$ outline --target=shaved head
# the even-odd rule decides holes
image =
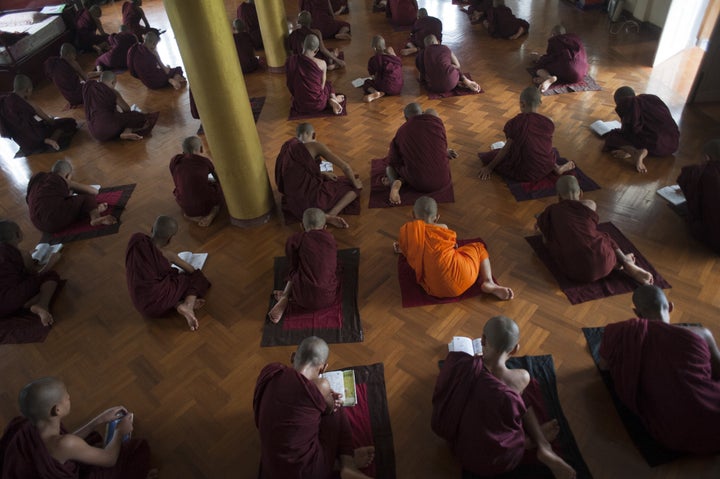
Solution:
[[[144,39],[143,43],[147,45],[154,46],[156,46],[159,42],[160,38],[156,30],[152,29],[144,35]]]
[[[73,169],[71,163],[67,160],[62,160],[56,161],[51,170],[52,172],[62,176],[72,173]]]
[[[20,391],[18,400],[21,413],[35,425],[40,421],[50,419],[53,407],[62,402],[67,391],[63,382],[57,378],[51,377],[46,377],[34,381],[28,384]]]
[[[572,175],[563,175],[556,181],[556,189],[559,196],[564,199],[575,199],[580,195],[581,191],[579,184],[576,177]]]
[[[99,77],[101,82],[110,85],[116,80],[116,74],[109,70],[104,70]]]
[[[321,209],[317,208],[309,208],[304,211],[302,220],[305,231],[322,229],[326,223],[326,215]]]
[[[652,320],[659,320],[669,322],[670,305],[663,291],[659,287],[652,285],[642,285],[634,291],[632,299],[635,307],[635,311],[639,317]]]
[[[438,44],[439,42],[436,36],[432,34],[430,34],[425,37],[423,41],[424,45],[424,46],[435,45],[433,44]]]
[[[526,105],[532,108],[537,108],[541,103],[541,94],[537,87],[527,87],[521,92],[520,97],[520,101]]]
[[[182,149],[184,154],[192,154],[199,153],[202,148],[202,142],[200,138],[196,136],[191,136],[184,139],[182,145]]]
[[[303,44],[303,51],[316,52],[319,48],[319,40],[317,36],[313,34],[310,34],[305,37]]]
[[[311,134],[315,131],[314,130],[313,126],[309,123],[304,122],[299,124],[296,129],[296,136],[299,137],[305,134]]]
[[[23,93],[28,91],[32,89],[33,85],[31,79],[27,76],[23,74],[19,74],[14,77],[13,87],[14,93]]]
[[[384,51],[386,47],[386,43],[384,38],[380,35],[375,35],[372,40],[372,47],[377,51]]]
[[[422,107],[418,103],[414,102],[405,106],[403,111],[404,113],[404,117],[407,119],[423,113]]]
[[[704,145],[703,149],[703,153],[708,156],[709,159],[717,161],[720,160],[720,139],[716,139],[708,142]]]
[[[428,12],[427,12],[426,8],[421,8],[418,10],[417,17],[420,18],[424,18],[428,16]]]
[[[487,343],[496,350],[506,352],[510,352],[519,343],[519,326],[511,319],[504,316],[494,316],[484,325],[483,334]]]
[[[20,229],[18,225],[14,221],[8,220],[0,220],[0,243],[4,243],[11,242],[18,239],[20,236]]]
[[[177,221],[173,218],[169,216],[162,215],[157,217],[153,226],[153,238],[164,240],[169,240],[176,234],[178,230],[178,226]]]
[[[60,56],[64,58],[72,58],[72,59],[76,58],[77,54],[76,48],[70,43],[64,43],[61,45],[60,52]]]
[[[552,30],[552,35],[562,35],[566,34],[566,29],[563,25],[559,24],[560,25],[555,25]]]
[[[312,335],[311,337],[305,338],[299,345],[293,361],[293,365],[296,370],[299,370],[306,366],[321,367],[326,364],[329,354],[329,348],[326,342],[322,339]]]
[[[421,219],[427,222],[433,222],[437,217],[438,213],[438,209],[437,202],[432,198],[428,196],[422,196],[416,200],[413,207],[413,211],[416,218]]]
[[[239,18],[236,18],[232,23],[232,27],[238,32],[243,32],[246,30],[246,26],[243,20]]]
[[[310,12],[304,10],[304,11],[299,12],[297,21],[299,25],[310,28],[312,23],[312,16]]]
[[[631,87],[627,86],[624,86],[617,89],[614,94],[614,100],[617,105],[618,101],[624,98],[629,97],[633,97],[635,96],[635,92]]]

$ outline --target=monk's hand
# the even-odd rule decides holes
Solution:
[[[458,156],[457,152],[453,149],[448,149],[447,152],[448,158],[453,159],[457,158]]]
[[[489,179],[492,175],[492,171],[491,169],[487,167],[482,167],[478,175],[480,179],[485,180]]]
[[[117,430],[118,434],[122,437],[132,433],[133,429],[133,413],[128,413],[121,419],[117,426]]]
[[[337,411],[339,408],[343,406],[343,402],[342,395],[333,391],[332,394],[334,402],[333,408],[333,412]]]
[[[323,173],[326,177],[332,181],[337,181],[337,175],[332,172],[323,172]]]
[[[353,186],[357,189],[362,189],[363,185],[361,181],[358,177],[353,177],[352,180]]]
[[[96,419],[98,424],[105,424],[116,419],[121,416],[127,415],[127,409],[123,406],[116,406],[106,410],[99,415]]]

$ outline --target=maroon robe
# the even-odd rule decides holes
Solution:
[[[342,407],[334,413],[326,414],[327,405],[317,386],[292,368],[278,363],[272,363],[263,368],[258,377],[253,399],[255,422],[259,432],[261,447],[261,479],[330,479],[333,475],[333,465],[340,455],[353,455],[352,430]]]
[[[522,26],[525,30],[526,34],[529,30],[529,23],[522,19],[515,17],[510,8],[506,6],[499,6],[490,8],[486,10],[486,18],[488,22],[488,30],[492,37],[508,38],[516,34]]]
[[[122,6],[122,23],[128,28],[131,33],[135,34],[138,38],[142,38],[143,35],[152,30],[153,29],[140,25],[143,18],[143,12],[141,7],[137,6],[130,1],[125,1]]]
[[[459,84],[461,73],[458,68],[452,64],[452,52],[447,46],[439,44],[432,44],[420,51],[416,59],[416,64],[420,73],[421,81],[424,81],[428,90],[437,93],[446,93],[451,91]]]
[[[106,70],[127,69],[127,52],[132,46],[138,43],[138,39],[136,35],[130,32],[121,32],[112,34],[108,38],[108,42],[112,48],[109,51],[103,54],[96,59],[95,65],[100,66]]]
[[[314,207],[327,211],[333,208],[344,195],[351,191],[360,191],[355,189],[349,179],[340,177],[334,182],[320,172],[320,159],[314,159],[303,143],[296,138],[292,138],[284,143],[276,160],[275,171],[275,179],[279,192],[283,194],[283,207],[300,220],[305,210]]]
[[[65,179],[56,173],[48,172],[41,172],[32,176],[28,184],[26,199],[28,206],[31,220],[37,229],[46,233],[53,233],[61,231],[84,216],[89,220],[89,212],[98,207],[95,195],[80,193],[73,195]]]
[[[41,285],[46,282],[60,282],[60,277],[53,271],[49,271],[39,274],[26,269],[21,252],[13,245],[6,243],[0,243],[0,319],[12,315],[22,309],[26,303],[40,292]]]
[[[424,49],[424,40],[428,35],[434,35],[440,44],[442,41],[442,21],[435,17],[427,16],[422,18],[417,19],[414,24],[410,36],[410,42],[414,44],[420,50]]]
[[[559,83],[576,83],[582,81],[587,73],[589,68],[585,49],[582,41],[578,35],[570,33],[549,37],[546,54],[539,58],[535,65],[536,69],[545,69],[552,75],[557,76]]]
[[[259,65],[259,61],[255,54],[251,36],[246,32],[233,33],[234,42],[241,67],[243,73],[249,73],[258,69]]]
[[[605,150],[614,150],[626,145],[647,149],[651,156],[668,156],[677,151],[679,144],[679,129],[668,108],[659,97],[649,94],[642,94],[632,97],[621,98],[616,107],[616,111],[621,119],[622,127],[611,131],[605,137]]]
[[[525,451],[525,435],[523,427],[523,418],[527,409],[522,396],[490,373],[483,365],[483,356],[473,356],[460,352],[450,352],[441,368],[432,399],[433,407],[431,425],[434,432],[449,442],[463,469],[481,476],[489,476],[509,471],[520,465]]]
[[[288,37],[288,45],[290,52],[298,55],[302,54],[304,47],[304,40],[308,34],[317,34],[312,28],[302,26],[293,30]],[[335,62],[320,51],[315,54],[316,58],[323,60],[329,65]]]
[[[323,73],[320,67],[310,58],[304,55],[291,55],[286,62],[286,73],[287,77],[286,84],[292,96],[292,107],[298,114],[309,114],[318,113],[328,108],[328,101],[334,90],[330,81],[326,79],[324,87],[322,85]]]
[[[215,171],[213,163],[206,156],[179,154],[172,158],[169,168],[175,185],[173,193],[178,204],[186,215],[193,217],[208,215],[214,206],[219,205],[222,199],[222,192],[217,182],[210,182],[208,178],[209,173],[215,175]]]
[[[145,440],[133,439],[122,443],[120,453],[114,466],[108,468],[87,465],[74,461],[59,462],[50,455],[36,427],[26,418],[18,416],[7,425],[0,441],[0,477],[9,479],[22,478],[45,479],[105,479],[145,479],[150,469],[151,450]],[[61,434],[67,434],[66,430],[61,424]]]
[[[334,38],[337,33],[344,27],[350,28],[350,24],[347,22],[335,20],[333,13],[330,9],[329,0],[300,0],[299,6],[301,11],[305,10],[311,13],[312,19],[311,27],[318,30],[322,33],[323,39],[329,39]]]
[[[291,282],[291,300],[303,309],[310,311],[316,311],[327,307],[333,304],[337,297],[340,285],[337,260],[337,244],[332,234],[325,230],[313,230],[305,232],[299,232],[288,238],[285,249],[289,264],[289,271],[288,278]]]
[[[421,114],[409,118],[398,130],[390,145],[387,159],[389,166],[393,167],[403,181],[417,191],[430,193],[444,188],[452,182],[447,149],[447,139],[444,125],[441,119],[433,115]]]
[[[607,233],[596,230],[599,220],[597,213],[578,201],[572,200],[562,200],[547,207],[537,219],[537,224],[543,236],[546,248],[564,274],[570,279],[580,282],[592,282],[603,278],[612,272],[618,262],[615,250],[618,246]]]
[[[200,298],[204,297],[211,284],[199,269],[189,273],[181,273],[170,264],[155,245],[150,237],[141,233],[135,233],[130,239],[127,247],[125,263],[128,289],[135,308],[143,315],[150,318],[163,316],[175,309],[178,304],[188,296],[194,295]]]
[[[415,0],[388,0],[386,6],[386,17],[390,18],[390,23],[396,26],[406,26],[413,25],[417,18],[418,7]]]
[[[127,59],[128,68],[132,76],[140,79],[145,86],[151,89],[159,89],[170,85],[168,81],[176,75],[182,75],[183,71],[181,67],[176,67],[172,68],[166,74],[154,53],[142,44],[139,43],[131,46],[128,50]]]
[[[62,130],[64,136],[71,136],[77,129],[77,122],[71,118],[57,118],[52,123],[45,120],[37,121],[35,109],[25,100],[15,93],[11,93],[0,97],[0,136],[14,139],[25,155],[50,147],[43,142],[57,130]]]
[[[363,86],[366,93],[370,93],[369,88],[373,88],[378,91],[383,92],[387,95],[400,95],[404,82],[402,67],[402,60],[399,56],[377,53],[368,60],[368,72],[373,78],[365,81]]]
[[[720,452],[720,380],[712,378],[710,350],[705,340],[690,330],[656,320],[632,319],[625,321],[606,325],[599,355],[607,362],[616,392],[623,403],[640,418],[650,434],[659,442],[670,449],[701,454],[712,454]]]
[[[693,235],[699,240],[705,243],[720,254],[720,160],[711,160],[702,164],[683,167],[677,181],[682,190],[687,202],[688,213],[687,220]]]
[[[341,7],[345,9],[342,14],[348,13],[348,0],[330,0],[331,5],[333,10],[333,12],[337,12]]]
[[[117,138],[127,127],[136,132],[144,131],[149,132],[154,124],[150,125],[146,123],[157,116],[132,111],[126,112],[117,112],[117,98],[116,93],[110,86],[98,81],[89,81],[83,85],[83,95],[88,128],[92,136],[99,141],[105,141]]]
[[[108,34],[97,34],[97,24],[88,9],[82,9],[76,17],[76,43],[79,49],[86,51],[94,51],[93,46],[101,44],[107,41]]]
[[[256,6],[257,5],[243,2],[238,6],[237,13],[237,18],[241,19],[245,25],[247,30],[252,39],[253,48],[258,50],[263,49],[263,43],[259,21]]]
[[[62,95],[69,103],[71,108],[83,104],[81,78],[72,66],[63,57],[50,57],[45,61],[44,66],[46,76],[48,76],[60,91]]]

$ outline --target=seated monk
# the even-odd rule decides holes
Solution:
[[[541,92],[545,92],[550,86],[556,82],[567,84],[577,83],[582,81],[587,73],[589,67],[583,42],[578,35],[566,32],[565,26],[556,25],[552,30],[548,43],[546,54],[537,59],[534,65],[535,71],[533,80]]]
[[[178,257],[176,253],[168,249],[170,241],[178,230],[178,223],[170,216],[159,216],[155,221],[150,236],[139,233],[134,234],[128,242],[125,261],[128,290],[135,308],[144,316],[152,318],[164,316],[174,309],[185,318],[191,331],[196,331],[200,326],[194,311],[205,305],[204,296],[211,285],[202,272]],[[172,264],[182,268],[182,273],[170,265]]]
[[[287,79],[286,84],[293,98],[292,107],[298,114],[312,114],[321,112],[327,108],[331,108],[336,115],[340,115],[343,110],[342,103],[345,99],[344,95],[336,95],[332,84],[327,78],[327,66],[326,62],[315,57],[319,49],[319,38],[313,34],[306,36],[304,43],[303,53],[291,55],[286,62]]]
[[[145,86],[151,89],[158,89],[170,85],[177,90],[181,88],[187,81],[183,75],[182,67],[176,67],[172,68],[162,63],[157,49],[157,45],[160,40],[160,38],[156,31],[152,30],[145,35],[143,44],[134,44],[128,51],[127,60],[128,68],[132,76],[140,79]]]
[[[535,456],[539,462],[547,466],[556,478],[576,478],[575,471],[553,451],[550,443],[560,432],[556,418],[540,425],[538,407],[543,407],[533,396],[533,385],[528,371],[523,369],[508,369],[506,361],[519,351],[519,328],[513,320],[503,316],[494,316],[484,325],[482,339],[483,355],[472,356],[464,352],[449,352],[439,373],[432,399],[433,407],[431,425],[434,432],[448,441],[453,452],[460,462],[464,471],[484,477],[508,474],[522,464],[532,464],[530,455],[526,455],[527,449],[537,449]]]
[[[303,224],[304,232],[296,233],[287,240],[285,250],[289,265],[288,279],[284,290],[274,291],[277,302],[269,312],[268,317],[273,323],[277,323],[282,317],[290,301],[307,311],[316,311],[331,306],[336,299],[340,286],[340,280],[337,261],[337,245],[333,236],[326,229],[326,214],[319,208],[308,208],[303,214]],[[317,260],[322,257],[322,261]]]
[[[485,17],[483,24],[492,37],[496,37],[514,40],[529,32],[529,23],[522,19],[515,17],[511,9],[505,5],[505,0],[493,0],[493,6],[485,11]]]
[[[634,311],[638,318],[606,325],[600,348],[600,368],[610,371],[616,393],[625,406],[638,416],[651,436],[667,449],[698,454],[716,454],[720,452],[720,352],[712,333],[702,326],[670,325],[670,314],[673,306],[660,288],[648,285],[639,287],[633,294]]]
[[[418,14],[418,7],[417,0],[387,0],[385,9],[386,15],[392,25],[399,26],[408,26],[414,23]]]
[[[425,47],[416,58],[416,65],[420,73],[420,81],[424,83],[428,91],[436,93],[447,93],[458,87],[465,88],[474,92],[480,92],[481,88],[479,84],[471,80],[462,73],[458,59],[447,46],[439,44],[438,38],[431,34],[424,38]]]
[[[536,181],[554,172],[557,175],[561,175],[575,168],[575,163],[570,161],[562,165],[557,164],[558,154],[552,145],[552,138],[554,131],[554,123],[548,118],[536,112],[542,102],[540,93],[537,88],[527,87],[522,92],[520,96],[520,107],[521,113],[506,123],[504,129],[506,137],[505,145],[500,149],[482,155],[482,160],[485,165],[480,171],[479,176],[482,180],[490,179],[493,170],[505,177],[518,181]]]
[[[345,479],[370,479],[358,469],[368,466],[374,458],[374,447],[368,446],[353,450],[351,426],[344,411],[340,394],[332,391],[327,380],[321,377],[328,365],[329,348],[325,341],[314,335],[303,340],[291,356],[292,368],[276,362],[265,366],[259,374],[253,398],[253,407],[256,426],[259,432],[261,449],[261,470],[259,477],[263,479],[278,478],[300,478],[329,479],[336,476]]]
[[[275,180],[279,191],[283,196],[283,207],[300,220],[307,208],[318,208],[326,212],[327,223],[340,228],[348,228],[348,223],[337,215],[358,197],[362,182],[356,177],[350,165],[331,152],[325,145],[317,141],[314,129],[309,123],[300,123],[297,128],[297,136],[285,142],[277,158],[275,168]],[[323,159],[335,165],[344,173],[345,177],[338,177],[333,172],[320,172],[320,161]]]
[[[693,236],[706,244],[720,254],[720,210],[718,206],[720,202],[720,139],[709,141],[704,147],[704,161],[700,164],[683,167],[677,181],[687,201],[688,214],[686,218]]]
[[[76,45],[83,51],[95,51],[98,55],[109,49],[107,41],[108,36],[104,30],[100,19],[102,15],[102,11],[99,6],[95,5],[81,10],[78,14],[75,21],[76,33]]]
[[[147,33],[152,30],[142,8],[142,0],[126,0],[122,6],[122,24],[127,27],[129,31],[136,35],[137,38],[141,38]],[[140,25],[141,21],[143,22],[145,26]]]
[[[604,136],[605,140],[604,151],[610,150],[615,158],[630,159],[635,165],[638,172],[643,173],[648,172],[643,160],[648,156],[670,156],[678,149],[680,132],[678,126],[668,108],[659,97],[649,94],[636,95],[633,89],[627,86],[623,86],[615,91],[614,96],[616,111],[621,119],[622,127],[611,131]]]
[[[200,155],[203,151],[202,141],[196,136],[186,137],[182,145],[183,153],[173,157],[169,167],[175,186],[173,193],[178,204],[181,208],[186,219],[196,222],[202,227],[206,227],[210,225],[220,210],[220,205],[222,201],[222,191],[219,184],[213,163],[206,157]]]
[[[15,76],[13,86],[13,92],[0,97],[0,136],[13,139],[20,147],[25,156],[43,150],[48,146],[55,150],[60,150],[62,144],[69,140],[77,130],[77,122],[71,118],[53,118],[48,115],[38,106],[30,102],[29,98],[33,91],[33,86],[29,77],[20,74]],[[36,117],[40,118],[39,122]]]
[[[46,60],[44,64],[45,73],[52,81],[61,93],[64,98],[68,101],[70,108],[75,108],[83,103],[82,94],[82,83],[88,80],[88,75],[84,72],[77,61],[77,53],[75,47],[69,43],[61,44],[60,57],[51,57]]]
[[[343,40],[351,40],[350,23],[335,19],[331,4],[328,0],[299,0],[299,11],[308,11],[311,15],[313,21],[312,28],[321,31],[323,39],[329,39],[333,38]]]
[[[402,67],[402,61],[395,53],[392,47],[387,47],[384,38],[379,35],[375,35],[372,41],[372,47],[374,51],[374,55],[368,60],[368,73],[372,77],[364,82],[363,87],[365,94],[363,101],[368,103],[373,101],[386,95],[400,95],[404,83]]]
[[[435,17],[429,16],[425,8],[420,8],[417,13],[417,19],[414,24],[408,41],[405,48],[400,51],[401,55],[406,56],[414,54],[423,49],[425,44],[424,41],[428,35],[434,35],[440,44],[442,40],[442,21]]]
[[[311,28],[312,22],[312,15],[306,11],[301,11],[298,15],[297,24],[298,22],[298,28],[293,29],[288,38],[289,50],[295,54],[302,54],[304,49],[304,43],[305,39],[308,35],[313,34],[319,39],[319,49],[316,55],[316,58],[323,60],[327,63],[327,70],[332,70],[345,67],[345,63],[340,57],[341,53],[339,49],[335,48],[331,50],[326,47],[322,38],[322,34],[319,30]]]
[[[246,26],[240,18],[233,21],[233,36],[237,54],[241,67],[243,73],[249,73],[257,70],[260,64],[258,58],[255,53],[252,40],[246,29]]]
[[[83,96],[88,127],[91,134],[97,141],[106,141],[118,138],[125,140],[141,140],[143,136],[151,131],[157,119],[157,114],[147,114],[136,111],[131,111],[130,107],[120,94],[115,88],[116,82],[116,75],[111,71],[107,70],[102,72],[99,81],[90,81],[85,83],[83,87]]]
[[[38,264],[27,251],[20,251],[19,245],[23,238],[22,232],[16,223],[8,220],[0,220],[0,319],[13,316],[24,310],[28,310],[38,316],[43,326],[48,326],[54,324],[54,319],[50,311],[49,304],[58,286],[60,279],[56,272],[51,270],[60,257],[60,253],[52,253],[44,265]]]
[[[604,278],[616,269],[622,271],[640,284],[653,284],[652,274],[636,265],[633,253],[625,254],[608,234],[597,230],[599,219],[594,201],[582,199],[582,191],[575,176],[563,174],[556,183],[559,202],[549,206],[538,216],[536,227],[542,235],[545,246],[559,267],[568,278],[578,282],[592,282]]]
[[[121,24],[119,33],[110,34],[108,38],[108,42],[110,46],[110,50],[97,58],[95,62],[97,71],[110,70],[122,70],[127,69],[127,52],[132,46],[138,43],[138,39],[136,35],[129,30],[127,26]]]
[[[439,218],[437,202],[426,195],[416,200],[413,209],[413,221],[407,223],[401,227],[398,242],[394,243],[395,252],[404,255],[415,273],[417,282],[429,295],[439,298],[450,298],[460,296],[474,284],[480,281],[482,291],[494,295],[502,300],[510,300],[515,295],[510,288],[499,286],[493,279],[488,252],[481,242],[471,243],[458,247],[456,233],[443,224],[436,223]]]
[[[452,183],[449,159],[457,157],[456,151],[448,148],[444,124],[435,111],[430,109],[424,112],[419,104],[410,102],[404,109],[405,122],[398,130],[390,145],[387,158],[386,176],[382,180],[384,185],[390,187],[389,202],[395,205],[401,204],[400,190],[405,183],[420,192],[431,193],[445,188]]]
[[[47,377],[30,382],[19,393],[19,405],[22,415],[15,418],[8,424],[0,441],[1,474],[3,478],[81,478],[98,479],[102,478],[153,479],[158,477],[158,469],[150,469],[151,450],[145,440],[127,439],[133,430],[133,416],[123,405],[109,408],[72,433],[68,433],[63,424],[71,409],[70,397],[64,383],[57,378]],[[117,420],[117,425],[112,438],[106,438],[107,446],[97,431],[106,429],[108,424]]]
[[[476,24],[482,22],[486,17],[486,12],[493,7],[493,0],[469,0],[470,6],[466,9],[472,24]]]
[[[245,0],[238,5],[236,16],[237,18],[243,21],[251,38],[254,49],[260,50],[263,49],[263,43],[259,21],[256,6],[254,0]]]
[[[55,233],[63,230],[85,216],[89,216],[90,224],[94,226],[101,225],[111,225],[117,223],[117,219],[109,215],[102,215],[108,208],[107,203],[97,203],[96,198],[98,191],[95,187],[73,181],[73,168],[68,160],[57,160],[49,173],[41,172],[32,176],[28,184],[26,199],[28,206],[31,220],[37,229],[45,233]]]

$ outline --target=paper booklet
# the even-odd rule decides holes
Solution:
[[[208,253],[194,253],[187,251],[182,252],[178,253],[179,258],[188,263],[196,269],[202,269],[208,257]],[[179,266],[173,264],[172,266],[178,270],[183,271]]]
[[[333,391],[342,395],[343,407],[355,406],[357,403],[356,386],[354,370],[350,369],[351,370],[325,372],[322,377],[328,380]]]
[[[611,121],[606,121],[598,120],[590,125],[590,129],[601,137],[605,135],[611,131],[615,129],[619,129],[623,126],[619,121],[615,120]]]
[[[320,165],[320,171],[323,172],[333,172],[333,165],[332,163],[325,160],[321,160]]]
[[[481,338],[472,339],[468,337],[462,337],[454,336],[448,346],[449,352],[464,352],[472,356],[477,355],[482,355],[482,349]]]
[[[367,80],[371,79],[373,77],[359,77],[361,78],[357,78],[351,82],[352,86],[356,88],[363,86],[364,82]]]
[[[59,252],[63,248],[63,244],[59,244],[51,245],[47,243],[39,243],[35,248],[31,255],[31,257],[41,265],[47,264],[51,254]]]
[[[687,201],[679,185],[670,185],[657,190],[657,194],[672,204],[676,206]]]
[[[500,141],[493,143],[491,146],[491,150],[495,150],[502,149],[505,145],[505,141]]]

